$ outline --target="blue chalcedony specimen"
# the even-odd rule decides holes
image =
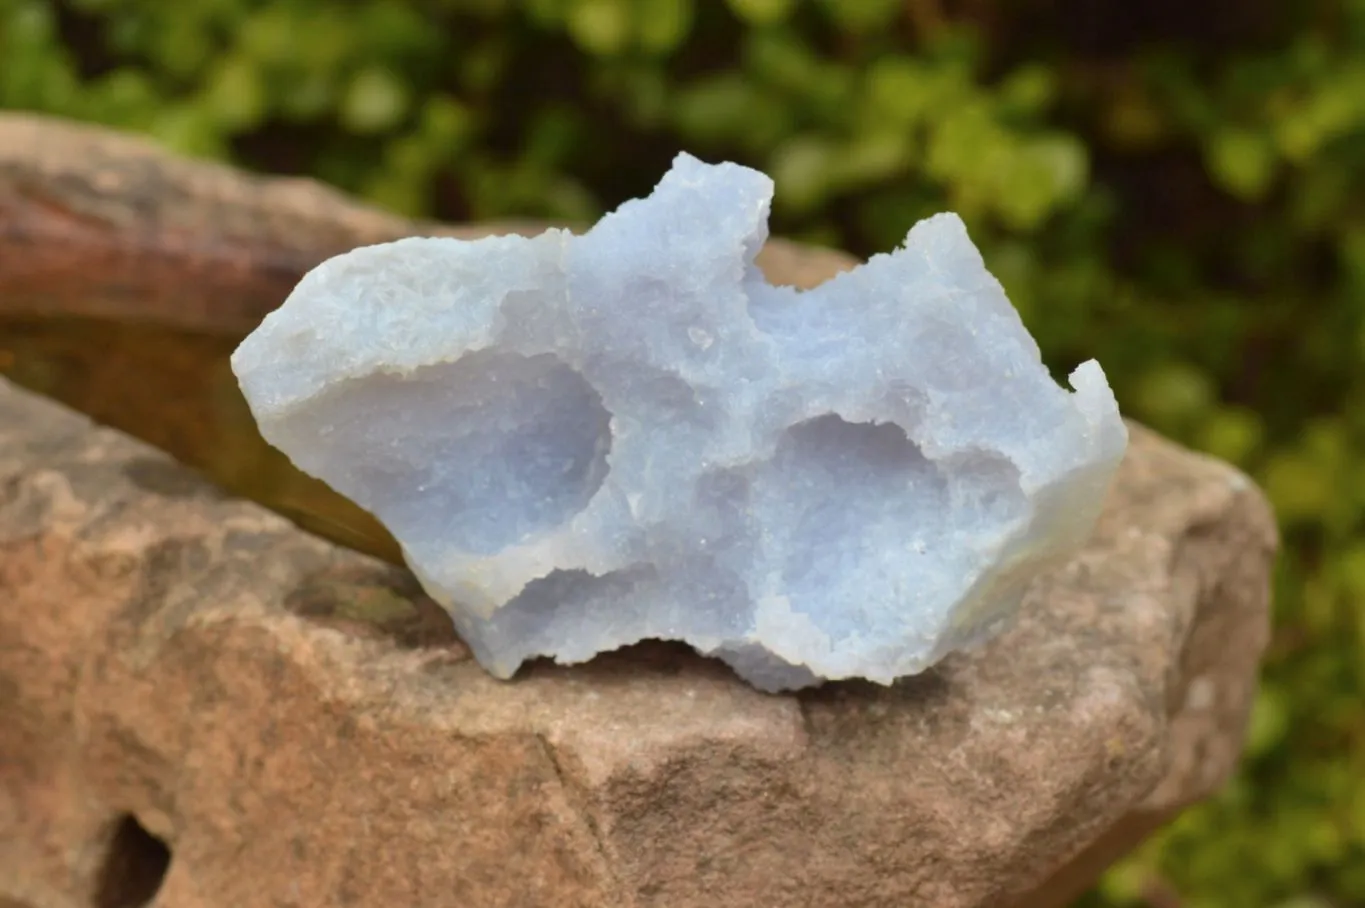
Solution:
[[[856,676],[887,684],[991,635],[1015,612],[1028,581],[1087,537],[1128,437],[1099,365],[1078,366],[1066,391],[1050,378],[1035,344],[955,215],[938,215],[915,225],[901,248],[806,292],[768,284],[752,262],[765,240],[773,183],[758,171],[680,156],[649,198],[628,202],[580,238],[555,229],[534,238],[415,238],[351,251],[315,268],[234,354],[233,367],[266,439],[388,525],[427,591],[446,607],[482,665],[501,678],[539,654],[567,663],[646,638],[678,639],[724,660],[758,688],[774,691]]]

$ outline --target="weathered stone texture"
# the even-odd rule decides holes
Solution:
[[[765,696],[678,646],[642,645],[569,670],[538,663],[507,683],[489,678],[468,656],[444,616],[401,570],[309,537],[278,516],[222,495],[156,451],[0,382],[0,907],[130,908],[156,892],[156,908],[367,906],[731,908],[1060,905],[1162,820],[1215,789],[1236,761],[1265,636],[1274,528],[1262,496],[1238,473],[1134,428],[1132,448],[1089,547],[1034,586],[1018,627],[983,650],[889,689],[848,682],[798,696]],[[309,183],[255,177],[170,156],[141,140],[26,115],[0,114],[0,317],[101,316],[231,335],[250,330],[308,268],[335,252],[416,232],[489,233],[391,218]],[[849,256],[772,241],[759,258],[771,280],[808,287],[853,263]]]
[[[194,330],[244,335],[284,299],[304,273],[325,259],[357,247],[418,235],[441,235],[473,239],[493,233],[540,234],[549,224],[528,222],[487,225],[455,225],[400,218],[359,203],[313,180],[252,175],[226,166],[174,156],[144,138],[43,116],[0,111],[0,316],[65,314],[138,320]],[[850,255],[773,239],[758,258],[772,281],[810,287],[857,263]]]
[[[0,384],[0,896],[39,908],[110,905],[110,860],[145,870],[158,859],[152,838],[126,835],[129,816],[170,849],[169,866],[154,905],[181,908],[341,905],[524,906],[989,906],[1010,904],[1058,873],[1031,904],[1058,904],[1156,820],[1209,793],[1233,767],[1267,632],[1267,593],[1275,531],[1262,497],[1240,474],[1134,428],[1133,444],[1092,543],[1034,586],[1018,627],[984,649],[889,689],[849,682],[794,696],[766,696],[678,646],[640,645],[571,670],[537,663],[509,683],[487,677],[402,571],[317,540],[257,506],[225,498],[152,450],[12,387]]]

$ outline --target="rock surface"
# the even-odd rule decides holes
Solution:
[[[362,204],[312,180],[254,175],[218,164],[176,156],[140,136],[33,114],[0,111],[0,315],[51,317],[57,314],[113,318],[240,336],[255,328],[265,314],[277,307],[304,274],[325,259],[357,247],[413,236],[435,235],[474,239],[494,234],[537,235],[546,229],[546,223],[455,225],[397,217]],[[857,263],[845,253],[774,239],[759,253],[758,264],[776,282],[808,288]]]
[[[1094,537],[1079,554],[1031,586],[1019,624],[985,649],[887,689],[853,681],[798,695],[760,695],[723,668],[672,645],[643,645],[570,669],[535,663],[511,682],[495,681],[474,664],[440,612],[400,570],[317,540],[257,506],[226,498],[153,450],[0,383],[0,900],[40,908],[149,904],[190,908],[298,905],[640,908],[927,905],[942,908],[1059,904],[1152,825],[1215,788],[1235,764],[1267,629],[1268,572],[1276,539],[1265,501],[1239,472],[1174,447],[1137,427]]]
[[[891,683],[991,637],[1012,619],[1026,584],[1088,536],[1127,441],[1117,405],[1097,362],[1075,368],[1068,393],[1052,379],[1033,340],[956,215],[941,214],[915,224],[900,247],[806,292],[769,284],[753,263],[767,238],[773,182],[760,171],[679,155],[650,196],[624,203],[581,236],[553,229],[533,238],[412,238],[354,250],[317,266],[235,351],[231,363],[263,435],[297,464],[374,514],[392,531],[423,588],[447,609],[481,665],[505,679],[530,657],[549,656],[566,665],[645,639],[679,640],[723,660],[762,691],[792,690],[835,678]]]

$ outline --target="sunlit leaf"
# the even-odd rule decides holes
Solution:
[[[1254,131],[1228,128],[1213,139],[1208,150],[1210,174],[1227,190],[1240,198],[1253,200],[1261,198],[1269,187],[1275,172],[1275,159],[1273,151],[1265,137]]]
[[[567,12],[566,23],[568,31],[578,45],[589,53],[602,56],[614,54],[623,48],[629,36],[630,12],[627,0],[576,0]]]
[[[410,100],[406,86],[388,69],[379,67],[369,67],[359,72],[352,80],[343,98],[340,112],[343,122],[348,128],[360,133],[379,132],[393,126],[407,114]]]
[[[691,26],[694,9],[694,0],[632,0],[636,34],[642,47],[653,53],[666,53],[675,49],[686,37]]]
[[[776,23],[785,19],[796,5],[796,0],[726,0],[727,4],[734,13],[743,20],[758,25],[764,25]]]

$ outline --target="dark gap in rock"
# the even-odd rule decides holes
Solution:
[[[155,493],[189,492],[196,474],[228,493],[256,501],[312,532],[339,544],[401,565],[402,555],[389,533],[370,515],[320,482],[301,473],[286,457],[263,441],[227,362],[239,339],[158,325],[85,317],[29,317],[0,315],[0,376],[158,448],[192,471],[139,463],[128,478],[139,486],[156,485]]]
[[[416,579],[408,571],[389,567],[350,566],[340,569],[329,569],[310,576],[285,597],[285,606],[290,612],[314,623],[358,637],[387,640],[403,649],[444,649],[457,661],[469,657],[469,652],[457,634],[449,614],[423,591]]]
[[[642,674],[672,676],[710,671],[718,675],[732,676],[732,671],[719,660],[703,656],[686,643],[652,638],[625,645],[613,650],[601,652],[586,662],[566,666],[558,664],[550,657],[537,657],[526,660],[516,676],[522,679],[541,675],[570,672],[581,678],[590,678],[594,680],[622,677],[635,678]]]
[[[151,903],[162,884],[172,857],[170,849],[164,842],[147,831],[132,814],[126,814],[118,822],[99,873],[92,903],[93,908],[140,908]]]

